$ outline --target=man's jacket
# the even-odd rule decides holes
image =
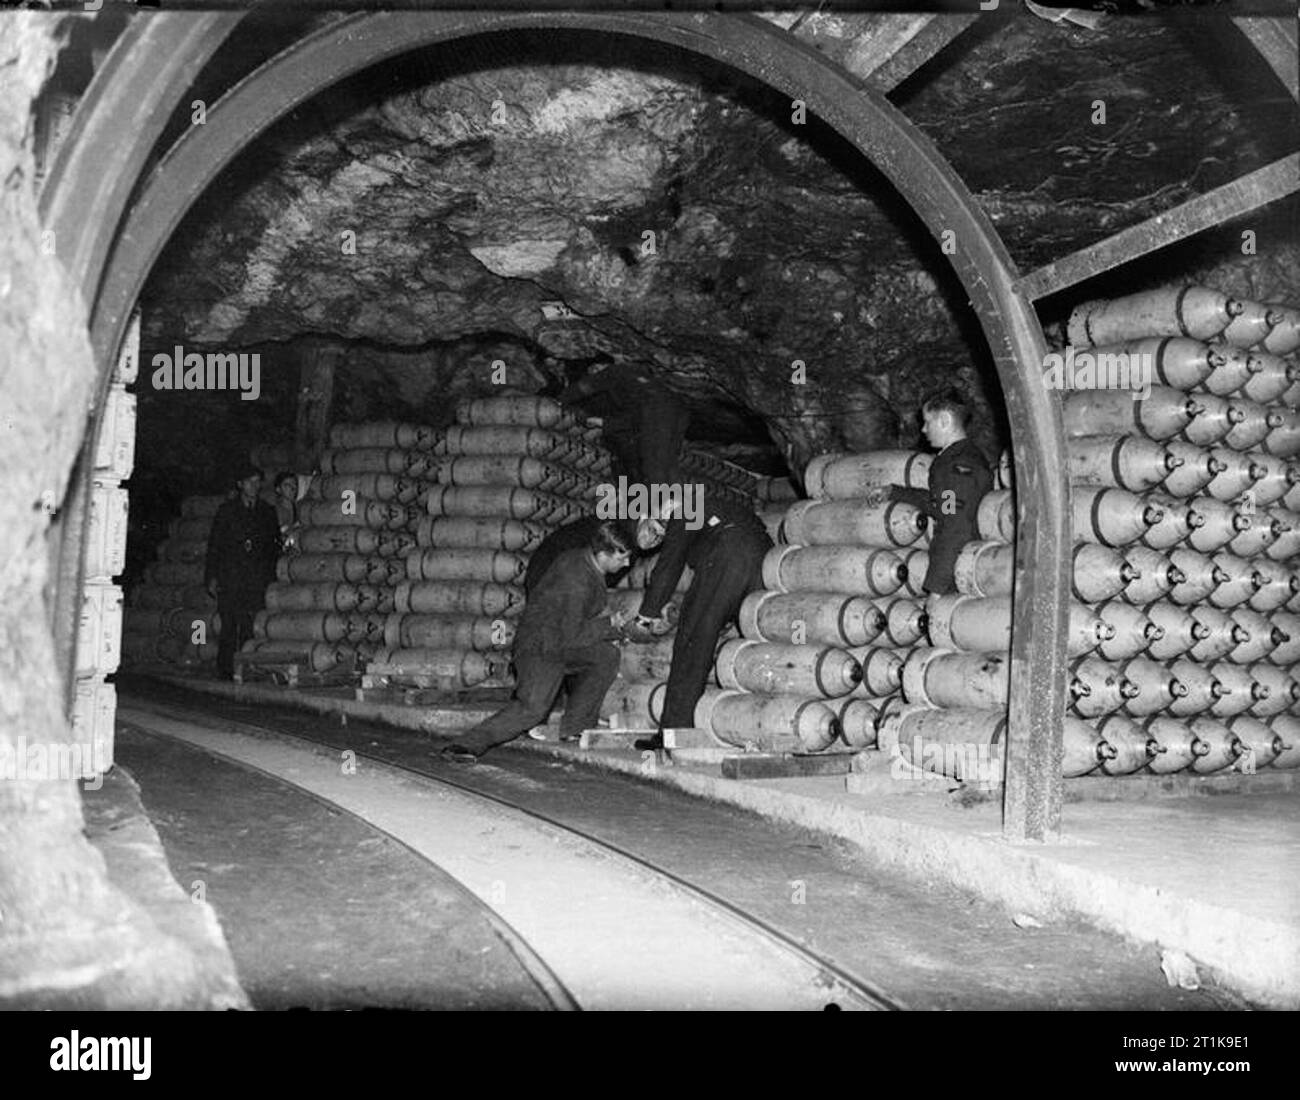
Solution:
[[[563,552],[544,573],[528,596],[516,633],[514,648],[516,653],[528,652],[560,659],[566,650],[581,649],[602,641],[611,640],[618,635],[607,614],[608,595],[605,585],[605,576],[596,566],[587,549],[574,549]]]

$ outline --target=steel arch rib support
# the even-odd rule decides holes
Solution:
[[[239,151],[289,109],[351,73],[410,50],[467,36],[517,29],[593,30],[657,40],[714,58],[795,97],[857,147],[888,178],[936,236],[952,229],[959,247],[952,261],[979,317],[996,362],[1017,442],[1016,467],[1020,504],[1004,830],[1012,838],[1044,839],[1058,831],[1062,794],[1062,732],[1066,685],[1065,638],[1069,584],[1065,443],[1059,408],[1041,385],[1039,367],[1046,350],[1041,327],[1028,301],[1014,289],[1017,271],[997,233],[964,184],[926,136],[880,94],[774,26],[751,16],[612,12],[388,13],[349,18],[304,38],[245,79],[209,110],[206,125],[190,131],[155,169],[123,227],[94,312],[92,336],[100,362],[106,364],[153,263],[195,198]]]
[[[114,44],[77,107],[70,131],[60,148],[37,201],[43,226],[54,232],[55,249],[88,308],[93,305],[105,265],[128,200],[179,98],[244,13],[184,14],[147,14],[136,15]],[[106,352],[96,350],[97,385],[86,397],[86,407],[94,412],[63,501],[58,526],[51,534],[51,572],[56,581],[50,610],[56,658],[64,675],[66,711],[71,714],[75,690],[75,666],[80,594],[84,582],[95,435],[117,349],[116,343]]]

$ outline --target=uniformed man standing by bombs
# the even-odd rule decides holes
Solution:
[[[868,496],[868,503],[875,507],[890,500],[913,504],[933,522],[933,531],[929,549],[929,564],[923,587],[930,594],[938,595],[957,592],[953,568],[961,550],[968,542],[978,539],[977,516],[980,500],[992,489],[993,475],[986,456],[965,434],[971,411],[956,389],[946,389],[928,398],[922,405],[923,433],[930,445],[940,452],[930,467],[927,490],[895,485],[876,490]]]
[[[617,471],[627,477],[630,483],[670,485],[680,482],[680,450],[690,417],[689,412],[647,369],[613,362],[606,357],[593,364],[586,374],[563,391],[558,398],[561,403],[570,404],[592,402],[593,415],[601,415],[604,441],[614,455]]]
[[[734,620],[747,593],[762,587],[762,561],[773,544],[759,518],[748,507],[704,493],[702,505],[695,516],[686,516],[682,500],[671,502],[663,514],[640,521],[644,526],[665,531],[662,548],[641,604],[636,624],[655,633],[664,632],[663,608],[673,595],[684,568],[689,564],[694,576],[681,602],[659,735],[636,742],[637,749],[663,748],[662,728],[694,727],[694,712],[712,667],[719,638],[727,622]]]
[[[255,467],[248,465],[238,468],[235,480],[237,493],[220,506],[214,517],[205,560],[205,587],[216,598],[221,624],[217,661],[218,675],[225,679],[233,679],[234,655],[253,634],[253,618],[264,606],[266,588],[274,578],[276,559],[279,552],[279,524],[275,508],[258,498],[263,474]]]
[[[514,650],[517,684],[513,699],[502,709],[441,750],[443,759],[472,764],[481,754],[545,722],[566,677],[574,677],[561,724],[561,739],[570,739],[597,724],[601,704],[618,671],[620,656],[614,641],[626,617],[609,614],[605,577],[627,567],[631,549],[610,521],[602,522],[586,546],[564,552],[547,568],[530,593],[515,636]]]

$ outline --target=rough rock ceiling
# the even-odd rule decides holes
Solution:
[[[976,322],[938,247],[874,169],[814,120],[792,125],[790,101],[731,72],[654,45],[587,35],[497,36],[422,54],[354,79],[307,105],[252,148],[202,199],[155,271],[145,295],[148,341],[230,347],[315,338],[350,342],[354,364],[367,364],[417,410],[483,385],[491,358],[505,357],[520,384],[536,387],[597,350],[648,362],[697,408],[693,434],[742,439],[743,415],[717,430],[720,410],[734,405],[756,415],[797,460],[832,446],[881,446],[910,436],[919,394],[957,378],[995,411],[1001,403]],[[1030,269],[1289,153],[1296,113],[1263,65],[1218,22],[1114,20],[1094,31],[1025,17],[974,28],[895,92],[896,103],[936,141],[989,211],[1020,265]],[[562,302],[575,317],[548,320],[543,305]],[[793,361],[806,363],[807,385],[791,384]],[[1090,121],[1097,99],[1106,103],[1106,124]],[[997,444],[996,411],[982,441]]]

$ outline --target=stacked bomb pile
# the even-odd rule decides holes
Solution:
[[[169,524],[169,537],[158,546],[158,560],[147,567],[144,580],[132,593],[131,604],[124,612],[122,654],[126,662],[140,664],[163,662],[191,668],[216,658],[216,643],[219,626],[215,600],[205,591],[203,574],[208,540],[213,517],[225,496],[191,496],[182,501],[181,516]]]
[[[812,498],[765,510],[770,533],[777,543],[763,563],[764,589],[748,595],[739,614],[742,637],[722,643],[715,662],[716,688],[707,689],[697,708],[696,722],[726,742],[771,751],[819,752],[835,747],[864,748],[874,743],[878,700],[897,690],[901,653],[924,635],[924,612],[920,601],[903,589],[913,568],[925,575],[925,551],[909,548],[923,539],[924,519],[914,507],[902,503],[869,508],[861,498],[877,485],[923,482],[930,459],[910,452],[877,452],[872,454],[823,456],[811,463],[805,476]]]
[[[1079,306],[1070,319],[1069,339],[1096,347],[1049,362],[1047,381],[1071,389],[1064,402],[1074,503],[1071,712],[1065,723],[1065,775],[1159,773],[1300,766],[1300,686],[1292,674],[1300,648],[1300,525],[1297,468],[1287,460],[1300,451],[1299,371],[1278,354],[1300,346],[1300,313],[1189,288]],[[931,604],[931,638],[940,649],[917,657],[904,674],[904,693],[912,706],[896,709],[880,736],[906,752],[914,737],[937,742],[997,742],[1004,728],[1015,512],[1008,492],[991,492],[980,507],[980,542],[965,547],[956,567],[959,594]],[[1150,356],[1151,375],[1132,375],[1133,356]],[[1156,382],[1147,398],[1133,392],[1145,378]],[[937,715],[920,707],[950,708]]]
[[[609,461],[556,403],[543,398],[512,396],[461,402],[455,424],[442,432],[420,425],[386,423],[335,426],[309,501],[300,506],[299,554],[281,558],[278,583],[267,590],[268,611],[258,619],[260,651],[311,642],[313,668],[358,660],[393,680],[449,689],[508,683],[508,651],[523,602],[522,580],[529,555],[549,530],[590,511],[597,478]]]

